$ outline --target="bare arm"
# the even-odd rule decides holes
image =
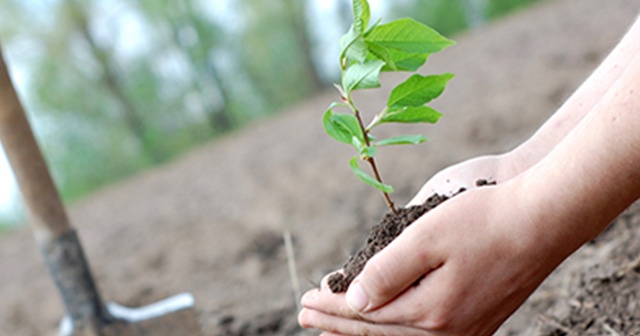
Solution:
[[[601,66],[575,96],[520,149],[530,146],[537,156],[524,171],[496,186],[470,190],[448,201],[421,217],[386,248],[371,259],[344,295],[331,295],[324,284],[320,291],[312,290],[305,295],[299,319],[302,325],[346,335],[376,334],[393,335],[491,335],[525,300],[555,267],[584,243],[598,234],[616,216],[640,196],[640,57],[640,28],[638,22],[607,60],[608,67]],[[593,99],[587,93],[594,93],[597,99]],[[411,286],[420,278],[419,286]]]
[[[545,124],[540,127],[533,136],[513,150],[503,154],[478,157],[459,163],[439,172],[429,180],[408,204],[420,204],[428,197],[434,193],[452,195],[461,188],[469,189],[475,187],[475,181],[479,178],[489,178],[499,183],[503,183],[527,170],[538,162],[554,148],[598,103],[619,78],[636,54],[640,53],[640,19],[638,19],[619,43],[601,64]]]
[[[547,228],[551,230],[562,230],[566,238],[575,240],[580,245],[597,234],[616,216],[640,196],[640,115],[640,52],[632,60],[622,75],[578,125],[541,161],[522,177],[534,193],[543,187],[533,185],[539,182],[554,186],[554,193],[547,189],[536,201],[537,207],[544,208],[549,217],[541,218],[540,223],[565,222],[560,228]],[[636,38],[636,43],[640,44],[640,38]]]
[[[507,155],[513,156],[509,161],[518,166],[516,170],[520,172],[525,170],[540,160],[556,146],[585,116],[602,98],[620,77],[631,61],[640,51],[640,18],[638,18],[624,37],[607,57],[591,75],[544,125],[540,127],[533,136]]]

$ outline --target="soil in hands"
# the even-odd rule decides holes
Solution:
[[[403,231],[416,220],[424,214],[448,199],[449,197],[442,195],[434,194],[422,204],[396,210],[398,215],[391,213],[387,213],[380,222],[371,229],[365,245],[354,255],[349,258],[343,267],[343,273],[338,272],[331,275],[328,280],[329,287],[333,293],[338,293],[345,292],[353,280],[363,269],[367,261],[390,243]]]
[[[354,255],[349,258],[343,267],[342,273],[338,272],[331,275],[328,280],[329,287],[333,293],[341,293],[346,291],[351,283],[355,278],[363,269],[367,261],[393,241],[402,231],[427,212],[433,209],[455,195],[465,191],[463,187],[452,196],[434,194],[422,204],[396,210],[398,214],[387,213],[380,222],[371,229],[365,245]],[[484,179],[476,180],[476,186],[496,185],[494,181],[489,181]]]

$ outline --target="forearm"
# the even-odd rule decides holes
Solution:
[[[636,55],[620,78],[575,128],[541,161],[524,174],[521,180],[525,183],[523,190],[531,194],[533,214],[540,216],[536,221],[540,226],[537,231],[544,235],[539,238],[557,246],[565,246],[567,255],[603,230],[609,222],[640,196],[640,112],[640,55]]]
[[[640,51],[640,18],[635,22],[627,33],[614,49],[601,64],[591,75],[560,108],[532,137],[507,155],[511,157],[511,161],[516,162],[519,166],[516,170],[523,171],[539,161],[553,149],[593,108],[620,77],[632,60]]]

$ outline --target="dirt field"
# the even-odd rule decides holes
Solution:
[[[282,238],[283,230],[291,230],[303,291],[339,265],[363,241],[366,231],[386,211],[382,199],[354,177],[347,167],[350,149],[326,137],[319,118],[336,94],[328,92],[305,103],[189,153],[177,161],[121,182],[70,206],[70,215],[80,234],[104,298],[132,306],[143,305],[186,290],[194,294],[201,321],[208,335],[297,335],[317,333],[297,329],[295,300],[288,274]],[[640,10],[640,1],[552,0],[479,30],[456,38],[458,45],[429,60],[426,73],[453,72],[457,75],[436,105],[445,115],[439,124],[420,129],[431,141],[424,145],[380,153],[379,162],[388,182],[396,187],[398,203],[406,202],[430,176],[443,167],[472,156],[508,150],[528,137],[588,75],[625,32]],[[640,255],[640,208],[632,208],[607,231],[564,263],[497,334],[504,335],[638,335],[640,321],[638,264],[630,263]],[[52,335],[64,311],[29,231],[25,229],[0,238],[0,335]],[[389,86],[400,77],[387,77],[386,90],[366,93],[364,111],[383,105]],[[384,128],[392,133],[399,129]]]

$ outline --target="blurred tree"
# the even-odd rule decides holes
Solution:
[[[517,9],[524,8],[528,5],[535,2],[539,2],[541,0],[431,0],[427,1],[419,0],[400,0],[392,3],[391,8],[392,16],[397,17],[403,17],[410,16],[433,27],[444,35],[452,35],[462,31],[482,25],[490,21]]]
[[[314,44],[311,37],[307,24],[307,2],[298,0],[282,0],[285,6],[284,7],[288,15],[291,27],[294,33],[299,50],[304,69],[307,73],[307,78],[309,78],[311,89],[314,91],[319,91],[325,84],[322,80],[318,72],[313,56],[314,52],[313,47]]]
[[[7,213],[5,209],[0,209],[0,234],[4,233],[7,230],[13,226],[15,226],[17,222],[17,219],[15,215],[13,217],[11,214]]]
[[[35,91],[40,119],[49,122],[47,141],[44,146],[53,162],[53,169],[65,198],[76,198],[98,187],[128,175],[151,164],[167,161],[169,155],[152,137],[151,128],[139,107],[136,94],[127,89],[125,83],[130,70],[122,67],[120,62],[114,57],[114,45],[103,39],[98,39],[92,25],[91,9],[86,2],[70,1],[61,3],[54,13],[53,29],[39,38],[48,57],[35,64]]]
[[[28,61],[31,87],[30,109],[38,122],[41,136],[48,139],[44,145],[53,164],[54,174],[66,197],[74,198],[110,181],[167,159],[198,142],[230,129],[257,115],[276,110],[302,99],[323,86],[312,56],[313,41],[307,27],[305,2],[281,0],[274,4],[253,0],[247,0],[240,6],[242,22],[239,28],[220,26],[204,15],[199,1],[176,2],[165,0],[153,2],[111,1],[106,12],[100,2],[76,0],[46,3],[47,13],[42,22],[29,26],[30,18],[38,6],[32,8],[17,0],[7,0],[19,15],[8,14],[4,9],[0,17],[13,19],[12,24],[2,23],[6,35],[14,36],[20,30],[7,27],[31,27],[20,32],[26,38],[31,57]],[[120,46],[124,35],[121,17],[134,16],[138,25],[148,25],[142,51],[128,55]],[[214,131],[207,137],[198,123],[200,112]],[[174,136],[189,136],[192,140],[168,141]]]
[[[13,222],[6,219],[0,217],[0,235],[4,233],[9,230],[10,227],[13,226],[14,223]]]
[[[0,8],[0,42],[6,42],[17,35],[20,27],[18,20],[19,20],[19,10],[18,5],[12,1],[4,2],[4,0]]]
[[[113,53],[109,46],[98,44],[89,27],[89,15],[85,6],[86,2],[75,0],[64,2],[65,6],[61,7],[64,12],[69,15],[61,15],[60,17],[66,17],[71,25],[76,26],[80,37],[85,41],[93,60],[98,66],[98,72],[101,74],[100,79],[100,84],[115,102],[122,114],[122,118],[138,142],[139,146],[147,157],[154,163],[161,163],[167,159],[167,154],[148,137],[145,124],[142,117],[136,109],[133,100],[125,90],[122,80],[122,72],[117,61],[112,57]]]
[[[469,0],[435,0],[423,1],[413,0],[411,1],[398,1],[391,4],[392,17],[411,17],[419,21],[429,25],[441,33],[449,36],[467,29],[470,25],[470,21],[468,16],[469,6]]]
[[[201,16],[195,6],[193,1],[179,1],[163,0],[159,1],[145,1],[138,4],[142,10],[160,31],[168,31],[168,48],[182,54],[184,58],[190,60],[186,64],[193,91],[204,105],[210,126],[218,133],[228,131],[235,126],[234,113],[231,109],[230,103],[234,98],[229,86],[220,75],[214,54],[217,49],[225,47],[222,29],[213,22]]]
[[[290,18],[295,17],[299,20],[304,20],[304,7],[298,6],[289,6],[286,0],[271,1],[251,0],[242,0],[240,10],[245,23],[239,39],[242,45],[239,56],[254,86],[264,95],[268,110],[272,111],[300,100],[315,91],[321,85],[315,67],[309,68],[313,61],[310,57],[304,57],[305,48],[299,41],[310,37],[301,38],[301,32],[296,31],[301,27],[295,25]]]
[[[485,12],[485,16],[490,20],[494,19],[512,11],[521,9],[535,2],[540,2],[540,0],[484,0],[487,2]]]
[[[140,115],[136,112],[131,96],[123,88],[121,77],[122,71],[113,58],[109,45],[96,41],[91,30],[85,3],[69,2],[52,4],[46,16],[35,13],[25,4],[15,1],[15,25],[22,28],[15,37],[17,47],[16,60],[23,65],[21,73],[27,80],[30,90],[23,97],[41,143],[49,159],[55,178],[66,198],[75,198],[99,186],[132,173],[150,164],[163,160],[165,156],[151,143]],[[120,127],[121,123],[127,124],[128,128]]]
[[[23,99],[65,199],[77,198],[99,187],[158,163],[166,161],[200,143],[260,116],[279,110],[312,94],[325,85],[318,73],[318,59],[314,59],[314,38],[310,31],[311,24],[317,25],[315,36],[330,31],[320,22],[315,22],[308,1],[292,0],[232,0],[216,2],[196,0],[171,1],[97,0],[37,1],[3,0],[0,10],[0,41],[6,44],[11,63],[19,68]],[[410,16],[432,25],[444,34],[450,35],[473,26],[478,19],[482,22],[537,0],[394,0],[386,3],[393,13],[384,17]],[[341,23],[340,31],[346,32],[351,21],[351,0],[334,0],[333,7]]]

